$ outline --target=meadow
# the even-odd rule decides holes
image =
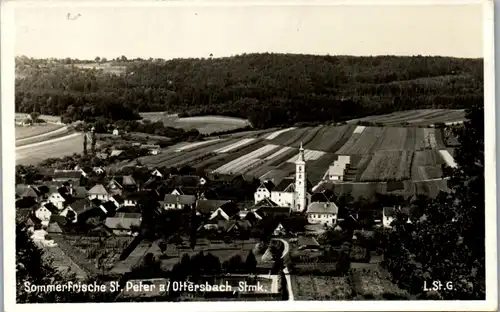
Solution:
[[[52,132],[53,131],[60,129],[64,127],[64,125],[60,124],[46,123],[44,124],[39,124],[31,126],[16,126],[15,129],[15,137],[16,141],[19,140],[23,140]]]
[[[244,119],[224,116],[201,116],[180,118],[175,114],[168,114],[164,112],[150,112],[146,113],[140,113],[140,116],[144,119],[151,120],[152,122],[161,121],[163,122],[165,126],[180,128],[187,130],[195,129],[204,134],[208,134],[244,128],[250,125],[248,121]]]

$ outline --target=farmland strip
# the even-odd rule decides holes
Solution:
[[[439,150],[439,152],[442,157],[446,163],[449,167],[456,168],[457,166],[456,162],[455,162],[453,157],[451,155],[448,150]]]
[[[272,133],[264,139],[271,140],[276,138],[283,133],[287,132],[291,130],[296,129],[296,127],[291,127],[289,128],[278,130]]]
[[[233,150],[237,149],[251,143],[257,139],[254,138],[247,138],[240,140],[240,141],[223,148],[216,150],[215,153],[226,153]]]
[[[175,151],[178,152],[184,151],[192,149],[196,147],[198,147],[212,143],[220,141],[222,139],[212,139],[212,140],[197,142],[192,143],[181,147],[176,149]]]

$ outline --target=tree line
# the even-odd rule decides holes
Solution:
[[[372,57],[324,56],[263,53],[222,58],[200,59],[147,60],[124,60],[120,57],[110,63],[125,67],[123,74],[110,73],[103,70],[78,67],[75,60],[60,62],[50,60],[16,59],[16,108],[18,112],[60,115],[67,122],[78,120],[93,120],[99,116],[113,120],[139,120],[138,112],[165,111],[186,116],[213,114],[248,118],[254,127],[261,128],[305,122],[341,121],[373,114],[389,113],[398,110],[425,108],[449,108],[458,109],[471,107],[475,103],[481,103],[483,98],[483,67],[481,59],[461,59],[445,57],[407,57],[385,56]]]

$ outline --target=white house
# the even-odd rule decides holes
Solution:
[[[64,206],[66,202],[66,200],[62,193],[61,193],[59,189],[57,190],[51,190],[47,198],[47,200],[60,210],[64,209]]]
[[[336,164],[337,165],[329,166],[329,168],[327,174],[328,175],[327,179],[333,181],[342,181],[344,178],[345,173],[345,169],[343,166]]]
[[[163,177],[163,174],[157,169],[156,169],[150,174],[153,176],[155,176],[161,178]]]
[[[265,181],[263,182],[262,182],[260,186],[259,186],[254,194],[254,198],[255,204],[266,198],[271,198],[271,193],[272,189],[276,186],[270,181]]]
[[[338,212],[338,208],[335,203],[331,202],[313,202],[308,206],[307,213],[307,218],[309,223],[314,224],[320,224],[324,225],[333,226],[337,221]]]
[[[166,210],[173,209],[182,209],[186,207],[187,206],[193,205],[196,201],[196,197],[192,195],[172,194],[166,194],[164,198],[164,207]]]
[[[40,220],[42,225],[44,226],[48,226],[51,217],[53,213],[57,213],[58,212],[58,208],[50,202],[48,202],[41,204],[35,211],[35,216]]]
[[[88,192],[88,197],[90,200],[94,199],[98,199],[102,201],[108,201],[110,197],[110,194],[102,184],[96,184],[95,186],[91,188]]]
[[[93,170],[96,174],[100,175],[105,173],[105,169],[101,167],[94,167]]]
[[[119,134],[119,130],[118,129],[114,129],[112,133],[114,136],[118,136]]]

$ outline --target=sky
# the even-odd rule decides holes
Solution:
[[[478,4],[460,5],[344,6],[206,6],[128,7],[34,7],[15,8],[15,54],[38,58],[52,57],[65,58],[93,59],[97,56],[111,58],[123,55],[129,58],[161,58],[166,59],[196,57],[222,57],[245,53],[257,53],[261,52],[348,55],[437,55],[461,57],[483,57],[483,6]]]

